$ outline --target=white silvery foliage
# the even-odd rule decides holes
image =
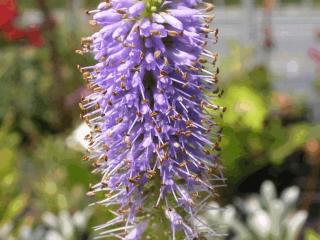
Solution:
[[[49,229],[44,240],[77,240],[78,235],[80,235],[87,231],[87,224],[90,218],[91,214],[90,210],[87,209],[81,212],[76,212],[72,215],[66,211],[62,211],[56,216],[49,212],[44,214],[42,219],[44,223]]]
[[[272,181],[265,181],[261,187],[259,195],[252,195],[245,199],[238,199],[235,201],[235,205],[228,205],[226,208],[219,211],[213,208],[198,218],[206,222],[208,226],[217,225],[224,226],[229,235],[228,239],[239,240],[294,240],[298,237],[307,218],[307,212],[303,210],[297,210],[296,206],[299,195],[299,189],[295,186],[285,189],[278,199],[276,189]],[[216,208],[219,207],[217,203],[211,203],[211,206]]]
[[[0,226],[0,240],[11,240],[13,239],[11,235],[10,234],[11,231],[13,227],[12,224],[7,223]]]
[[[81,236],[87,232],[88,221],[90,220],[92,213],[88,208],[83,211],[79,211],[72,214],[66,211],[61,211],[58,215],[48,212],[43,214],[42,218],[42,222],[35,229],[27,225],[23,225],[19,228],[18,232],[15,237],[12,230],[14,228],[12,224],[9,223],[5,225],[0,227],[0,240],[78,240]]]
[[[36,229],[32,229],[30,226],[26,225],[22,225],[19,229],[17,236],[13,233],[14,225],[11,223],[7,223],[2,226],[0,226],[0,240],[44,240],[46,230],[41,226],[37,227]]]

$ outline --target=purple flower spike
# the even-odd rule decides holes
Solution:
[[[168,221],[171,225],[171,231],[174,240],[177,231],[184,233],[185,239],[205,239],[203,229],[196,223],[199,212],[205,209],[209,200],[215,193],[215,188],[219,186],[216,180],[223,181],[218,160],[219,156],[220,129],[214,118],[219,116],[225,109],[212,103],[221,93],[216,86],[218,69],[213,66],[214,72],[207,71],[204,65],[214,64],[218,56],[205,48],[208,41],[216,42],[217,30],[210,30],[209,25],[213,18],[209,13],[213,9],[212,5],[198,0],[111,0],[100,3],[96,10],[88,11],[93,17],[90,23],[101,27],[99,31],[88,37],[82,39],[82,49],[79,53],[91,52],[98,63],[80,69],[92,93],[83,99],[80,106],[83,111],[82,117],[91,128],[91,133],[86,137],[89,142],[88,154],[84,160],[94,160],[95,171],[102,174],[101,182],[91,187],[90,195],[100,192],[105,192],[105,198],[97,203],[110,208],[116,217],[95,229],[100,231],[100,238],[116,238],[126,240],[135,240],[142,239],[143,232],[148,228],[147,219],[150,223],[160,211],[163,217],[160,221]]]

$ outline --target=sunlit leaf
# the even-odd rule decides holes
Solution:
[[[281,163],[282,159],[283,159],[298,148],[302,146],[306,141],[308,137],[309,131],[309,126],[305,124],[297,124],[287,128],[286,142],[285,142],[272,151],[271,155],[271,159],[273,163]]]
[[[252,89],[244,85],[231,85],[227,90],[222,102],[222,106],[223,105],[227,107],[227,111],[224,116],[224,122],[227,124],[234,124],[235,126],[240,125],[240,127],[245,127],[257,131],[262,129],[264,120],[267,114],[267,110],[263,100],[261,96],[256,92]]]
[[[305,233],[305,240],[320,240],[320,235],[317,233],[312,229],[308,229]]]
[[[14,219],[15,216],[22,212],[25,207],[27,206],[28,202],[28,197],[26,194],[22,194],[11,200],[9,205],[7,206],[3,216],[3,219],[11,220]]]

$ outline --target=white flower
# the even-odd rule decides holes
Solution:
[[[77,150],[83,150],[88,148],[88,143],[85,139],[85,136],[90,133],[90,128],[84,123],[83,123],[79,125],[66,140],[66,145],[71,148]]]

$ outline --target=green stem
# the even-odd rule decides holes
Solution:
[[[148,17],[152,15],[152,13],[157,12],[157,11],[160,7],[163,1],[164,0],[144,0],[145,6],[145,11],[143,15],[147,17]]]

